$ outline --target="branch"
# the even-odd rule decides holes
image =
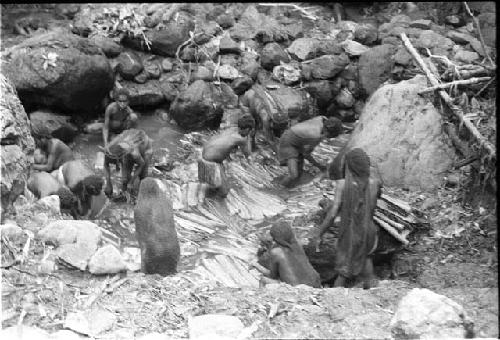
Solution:
[[[441,84],[427,88],[418,92],[418,94],[423,94],[431,92],[438,90],[447,88],[458,85],[466,85],[478,83],[490,80],[492,78],[490,77],[482,77],[478,78],[472,78],[464,80],[460,80],[454,81],[449,83]]]
[[[307,11],[307,9],[294,4],[282,3],[259,3],[260,6],[264,6],[283,7],[291,7],[295,10],[299,11],[303,16],[314,21],[318,20],[318,17],[311,13]]]
[[[471,133],[479,143],[480,146],[484,148],[492,159],[496,159],[496,149],[487,139],[483,137],[469,119],[464,118],[462,109],[453,104],[452,98],[443,90],[437,90],[440,96],[452,111],[455,116],[459,119],[460,124],[463,124]],[[420,56],[411,43],[405,33],[401,33],[400,36],[406,48],[416,61],[427,77],[432,86],[439,86],[440,84],[439,80],[432,74]]]
[[[478,19],[473,15],[467,3],[468,2],[463,2],[465,8],[468,14],[473,20],[473,21],[477,28],[479,37],[480,39],[481,45],[486,56],[488,60],[492,66],[496,66],[495,65],[488,53],[485,45],[483,36],[480,28]]]

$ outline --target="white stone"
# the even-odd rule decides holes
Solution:
[[[61,213],[60,212],[60,200],[59,196],[55,195],[51,195],[42,198],[37,201],[37,205],[42,206],[40,207],[46,208],[51,212],[57,214]]]
[[[473,323],[466,314],[462,306],[445,296],[437,294],[427,289],[415,288],[405,295],[399,303],[396,312],[391,321],[390,325],[392,335],[397,339],[407,339],[411,338],[422,339],[453,338],[463,338],[467,336],[466,328],[472,330]]]
[[[112,274],[127,270],[127,267],[119,251],[112,245],[107,245],[103,247],[98,249],[91,258],[88,264],[88,268],[90,273],[95,274]]]

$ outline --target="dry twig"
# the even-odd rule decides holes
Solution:
[[[473,78],[462,80],[457,80],[449,83],[441,84],[427,88],[418,92],[418,94],[423,94],[435,91],[435,90],[439,90],[459,85],[465,85],[474,84],[490,80],[492,78],[490,77],[480,77],[478,78]]]
[[[459,120],[460,124],[463,124],[471,133],[478,142],[480,146],[484,148],[492,159],[496,159],[496,148],[484,137],[481,134],[469,119],[465,118],[463,114],[463,110],[454,104],[452,98],[443,90],[439,90],[438,93]],[[420,56],[411,43],[405,33],[401,33],[401,38],[406,48],[416,61],[427,77],[433,86],[437,86],[441,84],[434,74],[432,74]]]

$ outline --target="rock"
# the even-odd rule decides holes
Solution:
[[[52,222],[44,228],[38,232],[38,237],[45,243],[49,243],[54,245],[57,247],[63,245],[78,243],[87,243],[91,248],[95,246],[94,253],[97,248],[97,245],[101,237],[101,232],[96,224],[88,221],[72,220],[58,220]]]
[[[46,107],[73,115],[88,117],[95,116],[102,101],[112,88],[114,83],[114,74],[108,61],[99,48],[86,39],[79,37],[64,30],[60,29],[51,31],[45,34],[36,35],[13,48],[9,53],[9,61],[2,65],[2,73],[6,74],[13,82],[25,109],[31,111],[42,107]]]
[[[445,296],[437,294],[427,289],[414,288],[406,295],[402,299],[399,303],[397,310],[390,323],[391,332],[395,339],[424,338],[471,338],[474,336],[473,327],[473,323],[467,315],[462,306]]]
[[[378,33],[377,29],[374,25],[366,23],[358,25],[354,33],[354,40],[361,43],[361,44],[370,46],[376,43],[378,39]]]
[[[486,55],[481,44],[479,40],[474,38],[474,39],[470,41],[470,44],[473,50],[478,53],[481,57],[486,57]],[[486,46],[485,47],[486,49],[488,54],[491,56],[492,52],[492,50],[490,47]]]
[[[233,80],[237,78],[238,78],[239,74],[238,70],[235,68],[229,65],[221,65],[217,70],[217,74],[220,78],[228,80]]]
[[[36,204],[45,209],[47,209],[51,212],[55,214],[59,214],[60,212],[60,203],[59,196],[55,195],[51,195],[42,198],[38,200]]]
[[[465,21],[462,16],[455,15],[445,16],[445,23],[451,25],[455,27],[460,27],[465,25]]]
[[[444,139],[441,131],[442,117],[430,101],[419,96],[417,92],[427,87],[426,76],[420,75],[412,79],[392,85],[385,85],[374,93],[366,104],[363,112],[349,142],[349,147],[361,147],[379,167],[384,183],[389,186],[396,186],[418,188],[423,190],[435,188],[441,186],[442,176],[438,174],[448,169],[453,164],[454,151]]]
[[[230,85],[236,95],[241,95],[246,91],[254,84],[253,79],[246,75],[243,75],[233,80]]]
[[[251,78],[255,80],[258,74],[260,68],[260,64],[254,59],[243,58],[240,65],[239,70],[242,73],[247,75]]]
[[[491,47],[496,47],[496,12],[494,11],[492,12],[485,12],[480,14],[477,18],[480,24],[481,31],[485,44]]]
[[[306,63],[302,63],[302,73],[305,79],[327,79],[332,78],[342,71],[349,63],[349,58],[345,53],[340,55],[327,55],[316,58],[311,60]]]
[[[370,95],[382,84],[390,77],[390,72],[394,63],[392,57],[395,51],[395,47],[392,45],[382,45],[376,46],[361,55],[358,63],[359,81],[362,88],[368,96]]]
[[[316,56],[317,49],[318,45],[318,40],[313,38],[300,38],[293,41],[292,43],[286,50],[291,56],[297,60],[301,61],[308,60]]]
[[[0,225],[0,235],[4,236],[10,239],[17,238],[23,235],[24,235],[24,233],[22,229],[13,222],[6,222],[6,224],[4,224]]]
[[[123,50],[122,46],[110,38],[102,35],[97,34],[97,35],[92,36],[90,39],[97,47],[101,49],[104,54],[109,58],[114,58],[118,56],[122,51]]]
[[[175,99],[179,93],[178,86],[176,83],[172,82],[169,81],[169,78],[164,78],[163,74],[159,81],[161,90],[167,103],[172,103]]]
[[[144,69],[141,59],[138,54],[132,51],[124,51],[119,55],[117,60],[118,62],[116,68],[117,72],[126,80],[134,80],[134,77],[139,74]]]
[[[148,80],[149,78],[147,73],[143,70],[138,74],[135,77],[134,75],[133,81],[138,84],[145,84]]]
[[[192,317],[188,319],[189,334],[189,338],[193,340],[210,339],[236,339],[245,327],[238,317],[234,316],[218,314],[206,314]]]
[[[102,122],[95,122],[85,125],[84,130],[85,133],[90,134],[101,134],[102,132],[103,127],[104,123]]]
[[[99,307],[95,307],[85,311],[72,312],[67,315],[64,323],[64,327],[73,330],[78,333],[94,337],[103,332],[112,328],[117,319],[117,317],[111,312]]]
[[[409,26],[409,27],[418,28],[424,30],[429,30],[431,27],[432,22],[431,20],[421,19],[420,20],[416,20],[410,23]]]
[[[159,79],[161,75],[162,70],[162,66],[156,61],[152,60],[145,60],[143,63],[145,73],[146,73],[149,79]]]
[[[30,126],[30,122],[22,104],[17,96],[17,92],[12,82],[2,74],[0,77],[0,89],[2,94],[0,97],[0,128],[1,144],[0,148],[1,152],[1,170],[2,176],[0,176],[1,207],[3,213],[10,209],[13,201],[24,191],[24,187],[29,175],[30,166],[33,162],[33,155],[35,148],[34,140],[31,135]]]
[[[337,41],[328,39],[326,40],[319,40],[317,45],[317,49],[316,56],[317,57],[324,55],[335,55],[344,53],[343,49]]]
[[[339,107],[344,109],[351,108],[354,104],[355,100],[352,94],[347,88],[343,88],[337,95],[335,98],[335,102],[337,103]]]
[[[461,62],[465,64],[471,64],[474,62],[479,61],[480,57],[478,53],[469,51],[463,49],[459,49],[455,54],[453,58],[455,60]]]
[[[191,74],[190,82],[195,82],[193,81],[199,80],[212,81],[213,79],[213,71],[210,71],[207,67],[200,65],[193,70]]]
[[[350,56],[358,56],[369,50],[370,48],[362,44],[352,40],[345,40],[340,44],[346,53]]]
[[[162,61],[161,65],[164,72],[168,72],[172,71],[173,67],[173,63],[168,59],[166,58]]]
[[[93,246],[89,244],[81,242],[82,243],[66,244],[62,245],[57,249],[56,253],[60,262],[69,267],[78,269],[82,271],[85,271],[88,265],[90,259],[97,249],[97,245]]]
[[[234,17],[225,13],[220,15],[216,18],[216,22],[224,29],[227,29],[233,26],[235,22],[234,19]]]
[[[449,38],[453,41],[458,44],[466,44],[468,43],[474,39],[474,37],[467,33],[463,33],[458,31],[450,30],[449,32],[448,30],[447,37]]]
[[[297,83],[301,80],[302,73],[298,65],[286,64],[282,63],[281,65],[274,67],[273,72],[274,77],[282,83],[286,85],[293,85]]]
[[[48,223],[49,219],[48,215],[46,213],[42,212],[41,213],[37,213],[33,218],[33,222],[40,228],[42,228]]]
[[[17,325],[5,328],[0,331],[0,337],[3,339],[7,339],[26,340],[30,339],[45,340],[49,340],[53,339],[49,335],[49,333],[42,329],[35,327],[28,326],[20,324],[22,325]]]
[[[313,81],[304,83],[304,88],[315,100],[317,105],[320,110],[325,110],[328,106],[332,98],[337,94],[340,89],[336,88],[333,82],[325,80],[317,80]]]
[[[237,43],[228,35],[226,35],[221,38],[219,46],[219,50],[221,54],[228,53],[234,53],[239,54],[241,51],[240,46],[241,45]]]
[[[151,52],[163,56],[174,57],[178,47],[187,40],[189,39],[189,32],[194,30],[194,24],[192,20],[183,18],[184,19],[178,21],[179,23],[174,22],[170,23],[164,28],[158,31],[157,30],[149,31],[147,35],[148,38],[151,42]]]
[[[197,28],[202,31],[195,34],[194,40],[195,44],[202,45],[206,44],[207,43],[214,37],[221,33],[221,28],[217,23],[213,21],[209,21],[209,22]]]
[[[126,81],[122,82],[122,86],[128,90],[129,94],[129,104],[131,107],[144,108],[149,108],[158,106],[166,102],[166,101],[160,82],[157,80],[151,80],[143,84],[137,84],[133,82],[128,82]]]
[[[272,70],[275,66],[280,65],[280,62],[289,63],[290,59],[288,55],[278,43],[272,42],[265,45],[261,53],[261,58],[260,62],[263,68],[267,70]]]
[[[31,124],[31,130],[34,135],[39,135],[45,133],[51,134],[55,131],[61,128],[67,128],[71,130],[76,134],[78,130],[76,126],[70,122],[71,118],[70,116],[60,115],[48,110],[39,110],[32,112],[29,116]]]
[[[398,45],[397,51],[394,56],[394,63],[402,65],[407,66],[411,64],[413,60],[413,58],[404,46],[400,45],[399,47]]]
[[[452,40],[441,35],[431,30],[425,30],[421,32],[419,37],[415,43],[415,48],[428,48],[432,51],[438,47],[442,49],[448,50],[452,48],[454,44]]]
[[[91,258],[88,264],[88,268],[90,273],[95,274],[112,274],[127,270],[126,264],[121,256],[120,252],[112,245],[107,245],[98,249]]]
[[[208,83],[201,80],[197,80],[180,93],[171,105],[170,112],[172,117],[180,127],[191,130],[204,128],[213,126],[214,128],[219,126],[223,111],[222,108],[228,105],[232,105],[237,106],[238,98],[227,84],[223,83],[218,86],[212,83]]]

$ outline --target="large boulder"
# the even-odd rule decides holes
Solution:
[[[116,57],[122,52],[123,48],[122,46],[111,38],[104,36],[105,35],[95,34],[97,35],[93,35],[90,39],[96,46],[100,48],[105,55],[109,58],[114,58]]]
[[[326,110],[326,109],[334,97],[339,91],[340,87],[336,86],[334,82],[326,80],[315,80],[310,82],[304,83],[304,88],[316,101],[317,106],[321,110]]]
[[[1,70],[13,81],[20,98],[26,110],[32,111],[40,107],[47,107],[74,115],[93,116],[98,112],[102,101],[112,88],[114,83],[114,76],[111,66],[101,50],[88,40],[77,36],[62,29],[58,29],[45,34],[35,36],[12,48],[5,56],[6,61]]]
[[[0,85],[1,91],[0,102],[0,106],[1,166],[1,205],[3,213],[16,197],[16,191],[22,191],[29,175],[30,166],[33,162],[33,155],[35,147],[33,139],[31,135],[29,119],[18,97],[14,86],[9,79],[0,74]]]
[[[450,168],[454,160],[454,150],[444,138],[442,131],[442,116],[429,100],[418,95],[418,91],[428,87],[425,75],[420,75],[412,79],[392,85],[386,85],[375,92],[366,104],[356,127],[348,143],[349,147],[358,147],[363,148],[380,169],[384,183],[389,186],[395,186],[426,189],[436,188],[441,184],[443,172]]]
[[[131,107],[142,108],[149,108],[156,107],[166,102],[166,99],[161,85],[158,80],[150,80],[143,84],[138,84],[134,82],[128,81],[121,82],[123,86],[129,91],[129,104]]]
[[[292,44],[286,49],[291,56],[300,61],[308,60],[317,56],[318,40],[313,38],[299,38],[292,42]]]
[[[454,301],[447,297],[433,292],[427,289],[414,288],[406,295],[401,300],[390,324],[391,328],[391,332],[395,339],[419,339],[424,338],[428,339],[449,338],[461,339],[474,337],[473,323],[466,313],[463,307]]]
[[[66,129],[69,131],[73,131],[74,135],[78,132],[78,128],[74,124],[70,122],[71,118],[70,116],[63,115],[57,114],[48,110],[39,110],[30,113],[29,116],[31,124],[31,130],[33,135],[39,135],[45,133],[51,134],[55,131],[62,129]]]
[[[143,67],[142,61],[138,54],[132,51],[124,51],[118,56],[117,61],[116,69],[119,74],[123,77],[123,79],[129,80],[133,80],[135,76],[139,74],[143,70],[144,66]]]
[[[311,60],[306,63],[302,63],[302,74],[306,80],[315,79],[329,79],[334,77],[343,70],[349,63],[349,57],[345,54],[338,55],[325,55]]]
[[[388,44],[375,46],[360,56],[358,65],[360,85],[368,96],[370,95],[382,84],[390,77],[390,73],[394,64],[392,57],[396,50],[395,46]]]
[[[209,127],[217,128],[220,124],[223,113],[223,108],[228,105],[232,105],[236,106],[238,102],[238,98],[229,85],[222,83],[218,85],[201,80],[197,80],[179,94],[171,105],[170,112],[172,118],[176,121],[178,125],[185,129],[194,130]]]

